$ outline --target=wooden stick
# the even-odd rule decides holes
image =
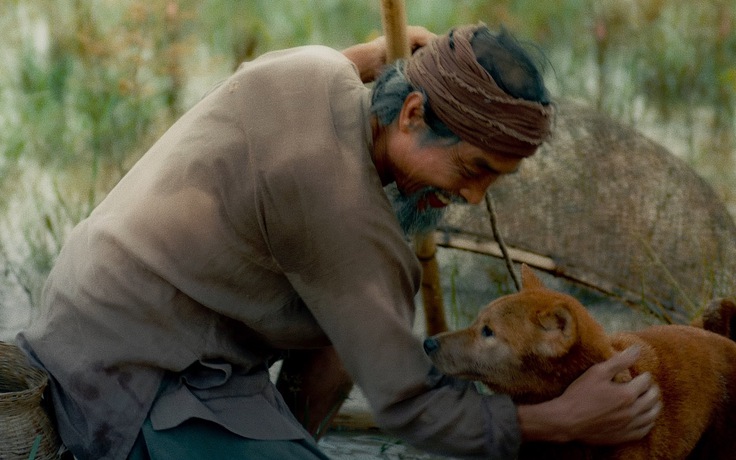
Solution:
[[[501,251],[508,271],[517,291],[521,291],[521,284],[514,270],[513,263],[502,237],[499,228],[498,230],[497,217],[495,211],[491,194],[487,191],[485,195],[486,208],[489,214],[492,231],[495,239]]]
[[[415,239],[415,252],[422,266],[421,295],[425,319],[425,327],[427,335],[434,335],[448,330],[448,326],[445,314],[439,264],[436,257],[437,247],[434,232],[424,235],[417,235]]]
[[[381,0],[382,23],[387,46],[387,64],[397,59],[405,58],[410,55],[410,49],[407,34],[407,23],[405,5],[404,0]]]
[[[415,239],[415,250],[423,269],[421,292],[424,306],[426,331],[427,335],[433,335],[447,330],[439,269],[436,257],[436,244],[433,232],[425,235],[417,235]],[[411,52],[407,34],[407,25],[405,5],[404,0],[382,0],[381,5],[383,29],[387,48],[387,63],[410,56]]]

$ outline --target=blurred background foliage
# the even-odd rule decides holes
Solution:
[[[86,216],[153,141],[179,116],[242,62],[274,49],[316,43],[342,48],[381,34],[379,0],[0,0],[0,36],[4,45],[0,51],[0,263],[0,304],[36,301],[42,283],[71,226]],[[736,216],[736,3],[732,0],[494,0],[406,0],[409,22],[440,33],[456,25],[481,21],[493,27],[505,26],[530,47],[544,64],[548,86],[556,97],[580,99],[623,122],[633,124],[692,165],[714,188]],[[12,294],[11,285],[21,292]]]

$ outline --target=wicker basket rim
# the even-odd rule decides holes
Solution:
[[[23,352],[15,345],[5,342],[0,341],[0,374],[0,379],[4,374],[25,382],[27,387],[21,390],[16,391],[0,392],[0,401],[11,398],[16,399],[26,395],[35,395],[41,393],[48,383],[48,377],[46,373],[40,369],[31,366]]]
[[[27,458],[32,448],[37,448],[35,455],[36,460],[53,460],[59,458],[61,443],[52,421],[41,405],[44,390],[48,382],[48,377],[45,371],[32,366],[23,352],[16,345],[0,341],[0,379],[28,387],[18,391],[9,391],[0,393],[0,458]]]

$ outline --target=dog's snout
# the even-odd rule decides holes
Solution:
[[[438,349],[439,349],[439,342],[436,338],[432,337],[431,337],[424,340],[423,345],[425,351],[428,355],[434,352]]]

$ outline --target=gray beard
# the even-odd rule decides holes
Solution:
[[[410,195],[405,195],[397,188],[395,182],[383,188],[392,204],[396,216],[397,216],[401,229],[407,237],[426,233],[435,230],[444,215],[446,208],[434,208],[428,205],[425,209],[420,210],[418,205],[427,194],[434,192],[434,188],[428,187]]]

